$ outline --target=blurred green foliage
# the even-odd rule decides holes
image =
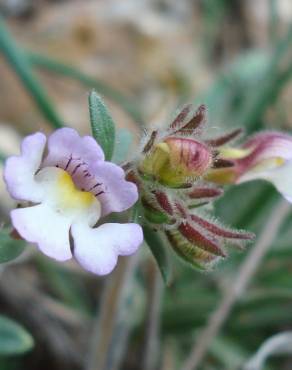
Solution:
[[[292,323],[292,212],[291,212],[246,294],[242,296],[225,325],[222,335],[215,338],[202,370],[236,370],[254,353],[265,339],[279,331],[291,327]],[[233,61],[223,69],[211,86],[196,97],[196,102],[203,102],[208,106],[211,129],[217,131],[235,126],[243,126],[249,134],[266,127],[266,111],[277,106],[283,89],[290,81],[292,74],[292,27],[283,39],[277,40],[275,21],[277,19],[274,8],[271,8],[271,44],[269,50],[253,50],[243,52]],[[165,290],[161,315],[162,329],[161,354],[169,343],[173,343],[176,366],[181,364],[206,321],[220,300],[224,286],[232,281],[246,252],[230,252],[230,258],[222,263],[212,272],[207,274],[188,269],[183,265],[175,265],[175,283]],[[99,85],[97,81],[91,86],[92,81],[75,69],[33,53],[23,53],[18,49],[1,20],[0,50],[22,80],[29,94],[33,96],[40,110],[53,127],[60,127],[61,120],[52,107],[44,89],[36,79],[32,67],[40,67],[49,69],[54,73],[78,79],[87,86],[94,87],[118,102],[127,111],[141,123],[141,113],[129,99],[111,90],[111,86]],[[280,197],[271,186],[263,182],[252,182],[228,189],[225,194],[215,205],[215,211],[218,218],[228,224],[259,233],[268,217],[273,214],[273,209]],[[93,310],[84,286],[79,280],[79,275],[67,272],[52,262],[41,260],[38,266],[46,281],[52,295],[63,304],[68,305],[79,312],[91,315]],[[204,0],[203,5],[204,43],[206,47],[206,58],[210,56],[219,29],[232,2],[225,0],[216,1]],[[169,282],[170,277],[168,261],[163,253],[163,248],[156,248],[157,256],[165,281]],[[4,250],[2,261],[8,260],[13,253],[17,256],[20,247],[7,247],[7,240],[0,237],[0,255]],[[137,320],[135,334],[130,345],[134,348],[145,324],[143,319],[144,311],[141,307],[141,318]],[[154,233],[145,229],[145,237],[152,250],[161,243]],[[136,277],[140,295],[146,297],[146,290],[143,286],[143,274],[138,273]],[[121,155],[111,142],[106,150],[109,159],[114,151],[115,161]],[[11,336],[15,336],[15,343],[20,340],[14,326],[6,328]],[[286,122],[275,122],[273,128],[280,129],[286,126]],[[19,344],[21,348],[30,348],[32,342],[28,339],[26,344]],[[107,140],[107,131],[102,138],[96,137],[100,143]],[[127,134],[120,141],[131,142]],[[279,370],[279,366],[272,366],[266,369]],[[0,341],[2,341],[1,323],[0,319]],[[120,150],[126,153],[122,144]],[[130,312],[125,320],[130,319]]]
[[[22,253],[25,247],[25,242],[21,240],[15,240],[10,237],[11,230],[6,229],[2,229],[1,231],[0,229],[0,263],[5,263],[15,259],[16,258]]]
[[[29,333],[21,326],[15,322],[8,318],[0,315],[0,357],[7,356],[22,354],[32,349],[34,343],[33,339]]]

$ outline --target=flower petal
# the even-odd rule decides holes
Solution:
[[[292,159],[292,136],[290,135],[279,132],[267,131],[269,132],[265,132],[259,133],[253,136],[244,144],[243,148],[251,148],[256,150],[257,157],[264,159],[274,157],[278,157],[282,158],[286,160]]]
[[[274,158],[278,158],[284,160],[292,160],[292,136],[290,135],[283,134],[279,132],[262,132],[264,133],[257,134],[249,139],[243,146],[244,149],[249,149],[252,151],[245,157],[240,159],[239,162],[242,168],[241,171],[248,170],[264,161]]]
[[[238,183],[246,182],[251,180],[262,179],[266,180],[272,183],[276,188],[288,201],[292,203],[292,159],[283,165],[266,171],[249,171],[239,178]]]
[[[131,255],[136,251],[143,240],[143,235],[141,227],[139,225],[132,223],[126,224],[110,223],[104,224],[95,229],[89,227],[83,223],[77,223],[72,225],[71,231],[74,242],[74,255],[82,267],[98,275],[105,275],[111,272],[115,267],[119,255]]]
[[[44,162],[44,166],[54,166],[58,165],[64,168],[64,167],[70,158],[81,159],[89,165],[98,161],[104,161],[104,154],[101,148],[97,143],[94,138],[90,136],[86,136],[80,137],[77,131],[71,128],[62,128],[57,130],[49,136],[48,141],[48,155]]]
[[[23,238],[29,242],[38,244],[39,249],[45,254],[59,261],[64,261],[69,259],[72,257],[69,240],[69,231],[71,223],[70,219],[61,215],[46,204],[41,204],[31,207],[16,209],[11,212],[11,217],[13,225],[20,235]]]
[[[21,154],[18,156],[13,156],[7,159],[4,170],[4,178],[8,191],[13,198],[17,200],[20,200],[36,202],[41,202],[43,195],[43,190],[37,183],[34,178],[35,173],[40,167],[46,142],[46,138],[44,134],[40,133],[36,133],[28,136],[23,140],[21,147]]]
[[[89,169],[91,174],[97,179],[97,181],[103,184],[104,193],[99,196],[99,200],[102,204],[102,217],[112,212],[121,212],[131,207],[138,199],[138,193],[136,185],[133,183],[125,180],[125,174],[122,168],[112,163],[108,162],[97,162]]]

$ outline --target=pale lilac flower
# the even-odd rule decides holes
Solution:
[[[282,195],[290,202],[292,202],[292,136],[278,132],[263,132],[253,136],[243,145],[239,148],[221,148],[221,158],[228,159],[234,165],[229,168],[221,170],[222,174],[222,179],[228,172],[233,175],[228,177],[234,183],[241,183],[252,180],[263,179],[271,182]]]
[[[11,196],[22,204],[27,206],[12,210],[11,215],[13,226],[24,239],[32,243],[36,243],[41,251],[48,256],[60,261],[69,260],[73,255],[84,268],[96,274],[103,275],[110,273],[115,266],[119,255],[130,255],[137,250],[143,239],[142,230],[139,225],[132,223],[123,224],[115,223],[108,223],[95,227],[101,217],[105,216],[112,212],[121,212],[131,207],[139,199],[136,185],[125,180],[125,175],[123,169],[112,163],[105,161],[103,151],[93,138],[89,136],[80,137],[74,129],[62,128],[51,134],[47,140],[45,134],[39,133],[28,136],[23,140],[20,155],[8,158],[5,165],[4,176],[7,188]]]

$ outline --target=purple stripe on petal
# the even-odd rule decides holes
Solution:
[[[134,183],[130,182],[125,179],[125,174],[122,168],[113,163],[109,162],[103,162],[99,161],[101,162],[96,162],[93,166],[89,168],[90,173],[94,176],[98,183],[102,183],[102,187],[103,193],[98,196],[98,198],[102,205],[102,215],[104,216],[112,212],[121,212],[129,208],[135,204],[138,199],[138,192],[137,187]]]
[[[274,132],[267,132],[256,135],[247,141],[243,146],[244,149],[252,149],[251,153],[245,157],[237,161],[238,165],[244,170],[248,169],[253,166],[254,166],[267,159],[276,158],[281,158],[285,160],[289,160],[292,159],[292,136],[280,133]]]
[[[89,136],[85,136],[81,137],[77,132],[77,131],[71,128],[62,128],[57,130],[49,136],[48,141],[48,155],[44,162],[44,166],[54,166],[58,165],[64,169],[67,165],[70,158],[73,158],[72,165],[74,165],[74,160],[81,160],[89,165],[89,166],[97,161],[104,161],[104,154],[101,148],[97,143],[93,137]],[[67,168],[66,170],[71,170]]]

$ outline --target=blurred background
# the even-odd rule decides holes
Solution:
[[[183,103],[207,104],[210,133],[219,133],[232,127],[243,126],[248,133],[267,128],[289,132],[292,128],[292,2],[288,0],[75,0],[0,0],[0,144],[1,172],[5,156],[18,152],[21,136],[40,130],[48,133],[62,123],[77,128],[81,134],[89,133],[88,93],[93,87],[104,98],[117,125],[130,131],[136,144],[142,135],[143,127],[164,126]],[[247,252],[230,252],[230,257],[208,274],[189,269],[175,260],[174,284],[164,288],[146,245],[124,286],[118,288],[122,294],[117,298],[113,279],[98,278],[82,271],[73,263],[57,264],[41,255],[32,247],[11,240],[4,231],[0,235],[0,261],[7,262],[1,256],[1,247],[25,249],[15,261],[1,265],[0,294],[0,312],[14,322],[0,319],[0,370],[13,370],[112,370],[116,369],[135,370],[173,370],[180,369],[207,320],[222,298],[222,294],[233,280]],[[203,370],[240,370],[266,339],[280,332],[292,329],[292,213],[286,219],[245,294],[237,301],[221,332],[213,341],[199,368]],[[215,205],[216,216],[228,225],[261,233],[280,199],[272,187],[262,182],[255,182],[231,188]],[[9,225],[9,210],[14,206],[0,181],[0,219],[5,231]],[[292,349],[289,356],[271,358],[263,369],[272,370],[292,370]],[[109,358],[102,366],[95,359],[96,353]],[[112,312],[104,319],[105,301]],[[103,332],[105,340],[95,338]]]

